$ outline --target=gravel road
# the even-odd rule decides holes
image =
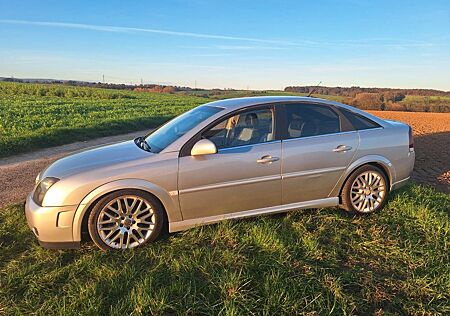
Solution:
[[[0,182],[3,188],[0,192],[0,208],[10,204],[23,202],[28,194],[33,188],[36,175],[48,165],[54,161],[75,151],[101,145],[119,142],[129,140],[148,133],[148,130],[108,137],[100,138],[88,141],[74,143],[45,149],[25,154],[18,155],[0,159]]]

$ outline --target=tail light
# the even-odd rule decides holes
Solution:
[[[414,144],[413,131],[410,125],[409,127],[409,149],[410,151],[414,151]]]

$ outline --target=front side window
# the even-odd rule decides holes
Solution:
[[[150,147],[150,151],[158,153],[178,139],[193,128],[213,115],[223,110],[222,108],[211,106],[201,106],[188,111],[165,124],[146,137],[145,139]]]
[[[339,115],[327,106],[308,104],[288,104],[285,105],[287,120],[287,138],[290,139],[294,138],[314,136],[337,133],[341,131],[341,125]]]
[[[223,120],[207,131],[203,133],[202,137],[211,140],[216,146],[219,149],[262,143],[274,140],[274,117],[272,109],[256,109],[242,112],[227,118]]]

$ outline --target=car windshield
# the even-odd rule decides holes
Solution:
[[[222,108],[211,106],[200,106],[189,111],[171,120],[144,138],[150,147],[151,151],[157,154],[197,125],[213,115],[223,110]]]

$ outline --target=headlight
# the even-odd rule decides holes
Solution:
[[[42,206],[43,198],[44,200],[45,195],[52,185],[53,185],[60,180],[57,178],[51,177],[47,177],[41,181],[37,186],[35,190],[33,195],[33,199],[38,205]]]

